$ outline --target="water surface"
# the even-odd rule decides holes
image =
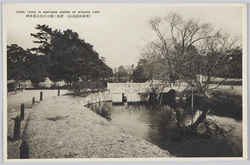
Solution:
[[[112,102],[101,102],[103,103],[91,104],[89,108],[112,122],[112,123],[121,127],[133,134],[139,136],[148,141],[157,145],[160,145],[168,136],[169,132],[167,131],[170,123],[176,121],[175,115],[173,115],[173,110],[167,105],[156,106],[148,104],[143,104],[139,103],[137,104],[129,104],[113,105]]]

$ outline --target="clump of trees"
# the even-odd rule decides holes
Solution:
[[[157,17],[150,19],[149,24],[156,35],[156,39],[149,42],[141,53],[141,58],[134,72],[137,76],[138,82],[141,81],[159,79],[166,83],[175,83],[178,79],[186,82],[193,88],[199,92],[203,93],[209,89],[209,86],[215,77],[223,77],[225,82],[227,77],[234,78],[241,78],[242,71],[242,50],[239,44],[240,38],[231,38],[228,34],[224,33],[220,30],[215,30],[210,23],[202,23],[198,20],[190,19],[186,20],[176,13],[169,13],[168,17],[162,18]],[[203,75],[203,84],[200,80],[200,77],[196,75]]]
[[[224,91],[214,90],[216,91],[212,91],[211,96],[212,94],[211,100],[210,98],[211,113],[218,116],[224,116],[236,119],[237,120],[242,120],[242,96],[238,95],[233,92],[228,91]]]
[[[21,47],[15,44],[11,44],[13,45],[7,46],[7,76],[8,80],[12,80],[12,79],[18,82],[20,81],[21,82],[27,80],[31,80],[32,83],[38,83],[42,81],[44,81],[44,79],[48,74],[46,71],[46,65],[45,67],[46,62],[46,58],[43,56],[35,56],[37,55],[31,53],[29,50],[25,50]]]
[[[61,32],[60,30],[53,30],[46,25],[37,25],[36,29],[40,31],[35,34],[30,34],[38,40],[33,42],[40,44],[37,48],[31,49],[37,54],[45,55],[49,60],[50,65],[48,68],[50,78],[54,81],[64,80],[71,84],[80,80],[80,78],[85,79],[85,81],[97,80],[98,79],[111,77],[112,73],[112,69],[107,66],[103,60],[103,58],[100,58],[98,53],[93,50],[93,46],[87,43],[79,37],[78,33],[74,32],[70,29]]]
[[[23,50],[22,48],[17,45],[11,45],[7,47],[8,65],[8,79],[13,79],[17,81],[22,80],[30,80],[35,83],[41,82],[45,77],[49,77],[53,81],[59,81],[63,80],[71,85],[80,81],[87,82],[91,81],[95,82],[98,81],[102,81],[112,76],[112,69],[106,65],[104,57],[100,57],[98,53],[94,50],[92,45],[86,42],[79,37],[78,33],[72,31],[68,29],[63,31],[56,29],[54,30],[47,25],[37,25],[35,28],[39,31],[35,34],[31,33],[31,35],[36,39],[34,43],[38,44],[38,46],[27,50]]]
[[[186,20],[176,13],[169,13],[167,17],[163,18],[155,17],[148,21],[152,30],[156,35],[155,39],[149,42],[141,52],[141,58],[133,73],[135,82],[141,82],[157,80],[161,80],[162,86],[166,87],[175,84],[179,80],[186,82],[188,86],[187,90],[191,90],[200,95],[207,95],[208,90],[211,90],[210,86],[215,80],[218,77],[224,78],[219,82],[217,82],[216,88],[227,80],[227,78],[242,78],[242,50],[239,37],[232,38],[221,30],[215,30],[210,23],[202,23],[198,20],[190,19]]]
[[[117,68],[115,68],[113,69],[114,79],[113,81],[117,83],[120,83],[133,82],[133,76],[134,66],[133,63],[130,67],[129,65],[125,66],[121,65]]]
[[[239,37],[232,38],[221,30],[215,30],[210,23],[202,23],[198,20],[192,19],[185,20],[178,13],[169,13],[165,18],[155,17],[148,21],[153,32],[155,32],[156,36],[154,40],[148,42],[144,49],[141,52],[141,58],[133,73],[136,81],[141,82],[157,80],[161,80],[163,88],[175,84],[179,80],[186,82],[188,85],[186,90],[184,92],[191,105],[203,111],[201,117],[194,123],[192,128],[197,129],[198,125],[205,119],[209,111],[209,96],[211,96],[210,90],[215,89],[229,78],[242,78],[242,50]],[[213,88],[210,87],[216,77],[222,77],[221,81]],[[193,105],[195,101],[196,97],[199,103],[197,105]],[[152,91],[163,91],[163,89],[152,89]],[[158,94],[160,103],[160,95]]]
[[[134,83],[135,82],[138,82],[139,83],[148,81],[149,79],[147,75],[147,73],[148,73],[146,69],[148,67],[144,67],[147,65],[147,61],[144,59],[140,59],[139,62],[138,62],[136,67],[132,74],[133,78]]]

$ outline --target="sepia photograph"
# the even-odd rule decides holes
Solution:
[[[242,3],[2,3],[3,55],[3,145],[4,162],[68,161],[143,160],[167,161],[180,160],[213,160],[242,161],[247,160],[247,27],[247,3]]]

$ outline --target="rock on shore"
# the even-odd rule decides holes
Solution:
[[[20,149],[23,158],[37,159],[42,158],[44,159],[49,158],[143,158],[166,157],[171,157],[168,151],[161,149],[155,145],[148,142],[139,137],[129,134],[127,131],[112,124],[105,119],[93,112],[89,109],[80,104],[80,98],[76,98],[65,96],[61,97],[54,97],[39,104],[30,114],[28,121],[27,127],[24,133],[23,140],[23,144]]]

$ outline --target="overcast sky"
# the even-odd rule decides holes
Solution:
[[[191,4],[163,4],[157,3],[159,4],[11,4],[5,5],[4,22],[4,27],[6,31],[4,38],[8,45],[13,44],[17,44],[25,49],[34,47],[33,41],[35,39],[29,35],[38,31],[34,28],[37,24],[46,24],[55,29],[60,29],[62,30],[71,29],[79,34],[80,38],[93,45],[95,51],[99,52],[99,55],[105,57],[108,65],[113,68],[122,65],[126,66],[132,64],[136,65],[140,54],[140,50],[145,46],[147,41],[149,41],[155,37],[148,23],[149,19],[155,16],[163,17],[167,16],[169,12],[177,12],[184,18],[188,19],[190,18],[199,19],[201,23],[211,23],[215,29],[222,29],[231,35],[231,36],[242,35],[242,16],[243,12],[241,4],[227,4],[226,6],[221,4],[201,4],[197,5]],[[63,18],[26,18],[27,10],[28,11],[91,11],[100,11],[100,14],[91,14],[91,18],[66,18],[66,13]],[[26,13],[24,14],[17,13],[17,11],[25,11]]]

